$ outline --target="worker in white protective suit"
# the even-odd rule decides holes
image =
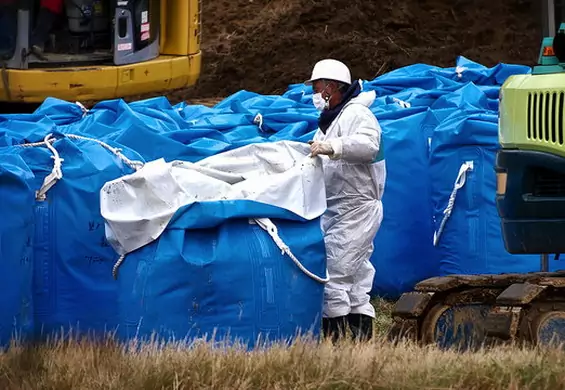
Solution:
[[[322,156],[327,197],[327,211],[322,217],[322,229],[325,235],[329,280],[324,291],[323,328],[324,335],[331,337],[334,342],[344,335],[348,326],[356,340],[369,340],[372,336],[375,311],[370,301],[369,293],[372,287],[375,270],[370,260],[373,250],[373,241],[382,221],[383,213],[382,199],[386,176],[386,171],[380,125],[369,108],[376,98],[375,91],[363,92],[360,80],[352,83],[349,68],[339,61],[328,59],[315,64],[310,80],[304,82],[314,88],[313,103],[320,112],[319,128],[310,144],[312,157]]]

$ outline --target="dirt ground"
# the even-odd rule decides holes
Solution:
[[[461,55],[489,66],[501,62],[533,65],[537,58],[541,36],[541,15],[538,0],[273,0],[203,0],[203,40],[204,64],[200,81],[195,88],[174,92],[168,96],[172,102],[222,96],[227,96],[242,89],[268,94],[284,92],[289,84],[302,81],[308,77],[312,66],[318,60],[329,57],[341,60],[348,64],[357,78],[371,79],[383,73],[405,65],[421,62],[441,66],[453,66],[457,56]]]

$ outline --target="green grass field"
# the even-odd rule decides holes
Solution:
[[[545,389],[565,389],[565,353],[559,350],[525,349],[514,347],[504,347],[476,352],[460,353],[420,347],[408,343],[393,346],[383,338],[390,323],[390,303],[375,301],[379,314],[376,320],[376,339],[366,345],[355,345],[349,342],[334,346],[329,343],[314,344],[300,341],[288,348],[279,347],[250,353],[238,348],[213,350],[206,343],[189,347],[173,346],[159,348],[155,345],[148,345],[134,353],[111,341],[96,345],[85,341],[56,342],[34,347],[15,347],[0,356],[0,389],[51,389],[56,390],[85,389],[317,389]]]

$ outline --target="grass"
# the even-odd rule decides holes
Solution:
[[[379,298],[377,298],[372,301],[373,306],[375,307],[376,313],[376,317],[374,323],[374,331],[376,335],[380,337],[384,337],[387,333],[389,329],[392,324],[392,319],[391,315],[393,307],[393,303]]]
[[[279,346],[266,350],[251,352],[235,348],[214,350],[207,344],[194,344],[189,347],[178,345],[162,347],[150,343],[134,353],[110,340],[97,344],[82,340],[61,341],[26,347],[16,346],[0,357],[0,389],[10,389],[198,389],[565,389],[565,353],[556,349],[526,349],[514,347],[502,347],[486,351],[462,353],[438,350],[432,347],[424,348],[408,343],[393,346],[383,338],[390,320],[390,304],[377,300],[375,304],[380,314],[376,320],[376,338],[370,343],[358,346],[348,341],[334,347],[329,343],[312,344],[306,341],[297,342],[290,347]]]

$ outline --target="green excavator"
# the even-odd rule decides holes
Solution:
[[[390,339],[407,338],[426,344],[436,344],[442,347],[477,347],[485,344],[515,342],[539,345],[565,341],[565,271],[549,272],[550,261],[565,253],[565,25],[565,1],[542,0],[543,38],[538,61],[531,74],[510,76],[500,89],[499,149],[495,167],[497,178],[496,204],[501,219],[502,233],[506,250],[512,254],[540,254],[540,272],[519,274],[475,275],[454,275],[430,278],[417,284],[412,292],[404,293],[396,303],[393,312],[393,325],[389,335]]]

